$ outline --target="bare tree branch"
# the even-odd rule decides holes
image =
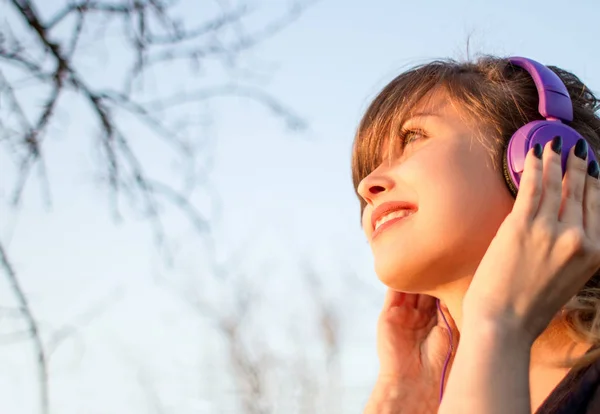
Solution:
[[[157,218],[158,214],[152,192],[140,163],[129,149],[128,139],[122,134],[118,138],[115,112],[121,108],[134,115],[167,142],[172,143],[177,151],[185,156],[189,149],[154,113],[190,103],[228,96],[242,96],[253,100],[269,108],[273,114],[286,120],[288,127],[292,129],[301,129],[306,126],[304,121],[272,96],[260,89],[242,85],[230,85],[212,88],[181,96],[164,98],[145,103],[139,103],[130,98],[128,92],[122,93],[115,90],[95,91],[83,80],[71,61],[84,24],[85,12],[106,13],[123,17],[133,42],[132,47],[136,50],[137,62],[131,73],[140,73],[155,63],[152,57],[146,57],[151,45],[172,45],[213,33],[228,25],[236,22],[249,12],[246,8],[242,7],[203,24],[189,31],[184,29],[168,16],[167,9],[171,3],[155,1],[143,1],[112,3],[89,0],[68,5],[46,24],[42,21],[33,3],[28,0],[9,0],[36,35],[38,41],[56,63],[52,74],[51,91],[36,122],[28,128],[23,140],[30,152],[20,161],[19,177],[13,196],[15,206],[19,203],[31,169],[41,158],[41,136],[51,120],[63,89],[68,87],[79,93],[87,102],[96,115],[102,131],[100,141],[104,150],[110,186],[114,194],[113,203],[117,212],[118,194],[121,188],[134,189],[123,182],[128,181],[137,185],[137,193],[142,197],[150,217]],[[295,5],[287,15],[256,33],[241,39],[236,46],[226,53],[236,53],[271,35],[299,16],[303,8]],[[50,30],[70,14],[77,14],[76,24],[67,46],[51,38]],[[40,65],[15,52],[10,53],[0,50],[0,58],[22,66],[35,76],[45,73]],[[149,15],[159,22],[164,33],[160,35],[154,34],[148,24]],[[165,239],[160,225],[154,224],[156,239],[160,246]],[[184,210],[194,222],[198,223],[197,214],[190,215],[190,208]],[[127,178],[122,175],[127,170],[132,171],[132,176]],[[182,200],[185,196],[181,194],[170,199]],[[200,53],[196,50],[191,53],[198,58]],[[170,48],[176,53],[180,48]],[[175,203],[181,207],[183,203]]]
[[[32,340],[36,355],[38,371],[39,395],[40,412],[43,414],[49,414],[49,395],[48,372],[47,355],[41,337],[39,326],[33,312],[26,295],[18,279],[15,271],[8,258],[8,254],[0,241],[0,263],[7,277],[11,287],[12,292],[14,293],[20,307],[20,311],[25,319],[30,336]]]
[[[219,97],[242,97],[250,99],[260,103],[272,111],[273,114],[280,117],[286,121],[287,125],[290,129],[303,129],[307,127],[306,122],[272,96],[263,90],[257,88],[240,85],[231,84],[229,85],[216,86],[200,90],[177,94],[173,96],[160,98],[143,104],[147,111],[161,111],[189,103],[213,99]]]
[[[46,345],[47,355],[51,356],[54,351],[59,347],[61,343],[77,334],[82,328],[90,324],[107,310],[110,306],[123,297],[124,293],[124,289],[120,287],[117,287],[110,292],[106,297],[94,304],[84,312],[77,316],[75,320],[56,329],[52,332]]]
[[[87,0],[66,6],[58,12],[50,19],[47,25],[47,29],[52,29],[72,13],[76,12],[80,13],[91,12],[99,12],[119,14],[124,14],[126,15],[132,12],[131,6],[124,4],[106,4],[91,0]]]
[[[177,0],[64,0],[64,5],[46,19],[38,8],[39,2],[34,0],[5,0],[13,19],[0,20],[0,148],[6,148],[16,167],[16,178],[11,200],[16,209],[22,205],[26,188],[36,167],[47,204],[51,202],[46,151],[51,142],[50,136],[62,108],[78,107],[92,115],[96,133],[82,139],[91,139],[101,154],[100,168],[107,183],[112,208],[118,216],[121,196],[128,197],[130,207],[141,208],[152,230],[156,244],[169,262],[173,259],[167,240],[168,234],[163,215],[164,205],[182,214],[205,244],[211,258],[216,248],[210,233],[210,221],[190,199],[193,187],[203,183],[196,179],[183,190],[176,184],[152,175],[152,167],[135,148],[140,140],[127,131],[132,122],[150,132],[147,138],[166,145],[172,157],[193,168],[196,152],[207,149],[192,144],[197,137],[175,129],[169,121],[171,112],[180,112],[185,107],[215,99],[243,97],[262,106],[293,130],[306,129],[306,122],[290,108],[264,89],[239,81],[211,87],[199,87],[207,83],[194,83],[185,93],[155,98],[150,95],[142,95],[140,87],[147,77],[177,65],[192,63],[198,67],[209,61],[218,62],[220,68],[235,68],[245,52],[279,32],[299,17],[312,0],[303,0],[294,4],[281,16],[259,26],[244,24],[257,10],[245,3],[231,8],[221,5],[220,13],[192,23],[176,18]],[[265,404],[261,402],[266,393],[262,369],[267,357],[255,358],[239,340],[241,327],[257,298],[246,290],[237,297],[233,314],[222,315],[200,299],[195,305],[198,311],[213,317],[217,327],[229,339],[231,360],[240,380],[239,385],[254,398],[244,400],[245,412],[255,414],[266,412]],[[41,414],[49,414],[48,360],[53,351],[83,324],[90,323],[107,305],[96,307],[49,336],[45,346],[40,335],[40,321],[36,319],[4,247],[0,243],[0,264],[10,283],[10,288],[17,299],[27,330],[1,337],[0,341],[9,342],[31,337],[38,362]],[[89,67],[82,63],[87,41],[102,43],[108,36],[89,35],[93,29],[117,28],[119,43],[127,57],[123,61],[120,76],[108,85],[96,81]],[[235,270],[215,263],[206,267],[224,280]],[[20,90],[25,84],[34,86],[37,104],[33,106]],[[215,200],[211,187],[205,184],[204,191]],[[20,33],[14,36],[13,27],[19,26]]]

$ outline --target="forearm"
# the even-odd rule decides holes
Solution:
[[[509,329],[504,329],[491,322],[465,320],[460,341],[439,412],[441,414],[481,414],[530,414],[529,368],[531,344],[520,335]]]
[[[413,387],[413,391],[405,384],[395,381],[389,381],[378,379],[363,414],[436,414],[438,408],[437,404],[432,405],[428,398],[423,398],[415,392]]]

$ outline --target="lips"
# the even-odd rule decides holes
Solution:
[[[386,218],[386,216],[390,215],[390,220],[385,222],[397,221],[407,215],[411,214],[417,211],[417,207],[413,204],[408,202],[400,201],[392,201],[383,203],[375,208],[372,214],[371,221],[373,231],[375,231],[377,223],[381,220]],[[392,219],[392,213],[394,213],[394,217]],[[398,214],[398,212],[402,212],[402,214]],[[384,225],[384,223],[379,225]],[[409,212],[408,214],[405,212]]]

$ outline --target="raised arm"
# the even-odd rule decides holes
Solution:
[[[464,299],[460,342],[444,398],[439,413],[444,414],[525,414],[531,412],[529,377],[529,358],[532,344],[571,297],[579,291],[600,266],[600,184],[598,180],[598,164],[586,163],[587,147],[581,140],[569,153],[566,174],[563,181],[560,160],[562,140],[558,137],[547,145],[542,154],[541,148],[536,148],[528,154],[520,190],[511,213],[502,224],[481,262]]]

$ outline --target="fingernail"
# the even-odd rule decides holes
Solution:
[[[583,139],[579,139],[576,144],[574,151],[574,154],[581,159],[585,160],[587,157],[588,150],[588,146],[585,140]]]
[[[596,160],[592,160],[589,164],[588,166],[587,173],[591,176],[597,179],[599,178],[600,174],[600,170],[598,162]]]
[[[534,154],[538,159],[542,159],[543,149],[542,145],[538,143],[536,145],[535,143],[533,150]]]
[[[551,145],[551,149],[556,153],[560,155],[562,152],[562,138],[561,136],[557,136],[553,138]]]

